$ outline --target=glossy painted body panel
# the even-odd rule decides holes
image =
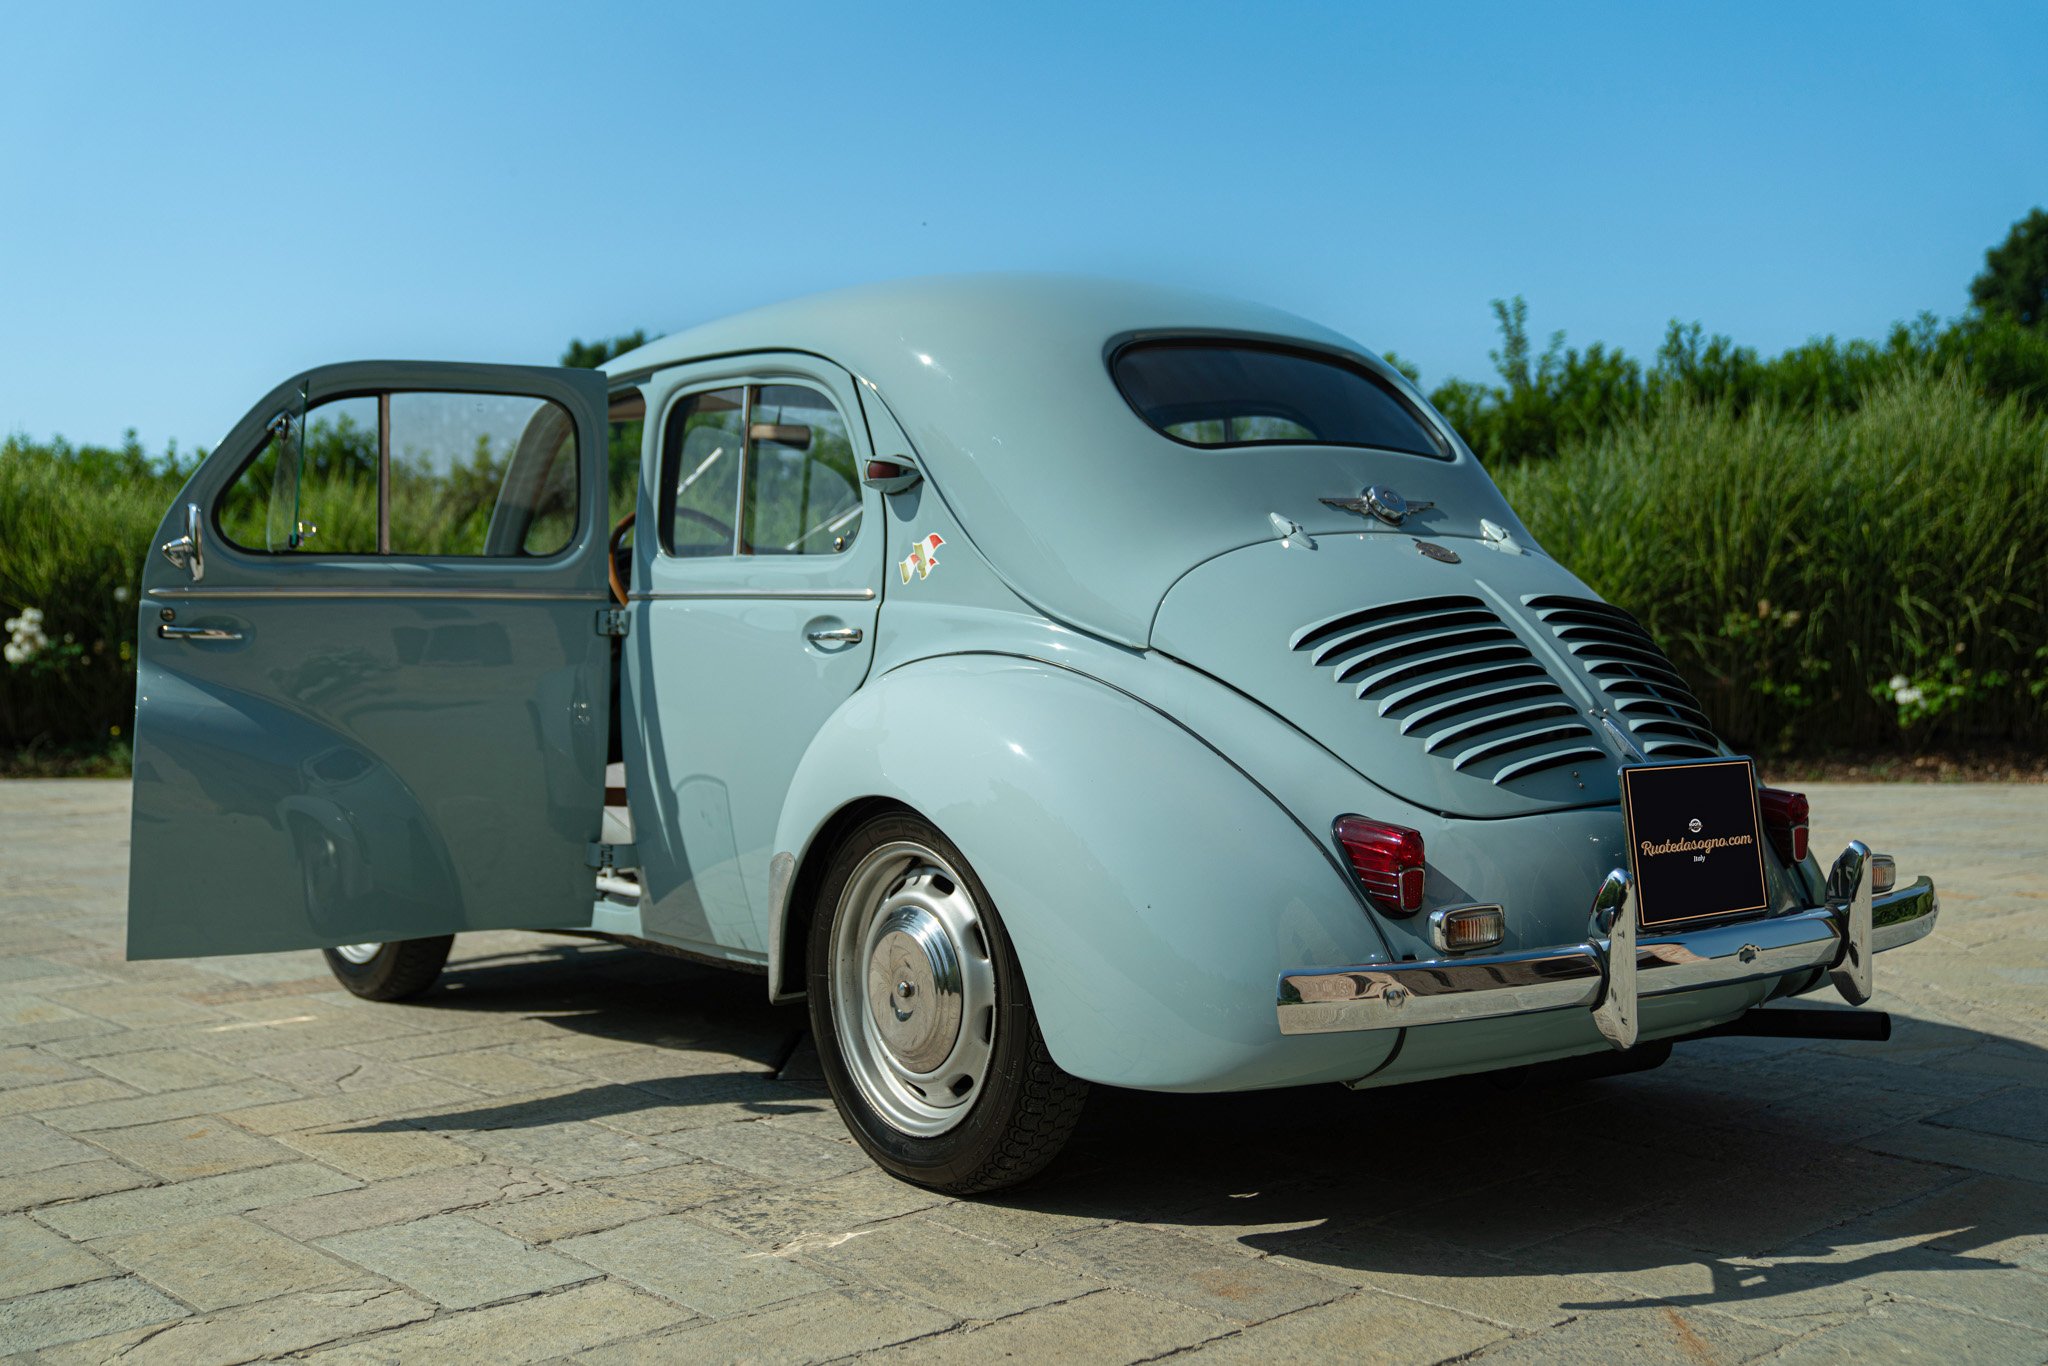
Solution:
[[[608,711],[609,644],[594,629],[604,578],[601,500],[585,499],[582,524],[566,553],[536,561],[260,556],[236,551],[205,522],[205,576],[197,581],[153,551],[143,574],[135,750],[129,953],[135,958],[277,950],[495,928],[559,925],[590,903],[586,845],[597,835]],[[310,398],[377,387],[483,390],[548,396],[577,414],[586,488],[603,488],[602,384],[584,372],[368,362],[309,372]],[[181,532],[187,502],[208,509],[262,442],[265,421],[297,394],[297,379],[259,403],[195,474],[164,521],[159,542]],[[163,640],[155,633],[165,610],[181,625],[228,628],[241,640]]]
[[[908,665],[874,679],[841,708],[807,753],[790,790],[779,843],[807,854],[810,835],[852,796],[883,797],[920,810],[968,853],[1015,942],[1049,1046],[1060,1065],[1087,1079],[1165,1089],[1228,1089],[1362,1075],[1382,1061],[1390,1039],[1279,1037],[1271,1003],[1275,966],[1282,960],[1384,952],[1371,922],[1302,827],[1228,761],[1178,723],[1100,681],[1051,665],[1011,657],[955,655]]]
[[[1216,554],[1271,538],[1270,513],[1327,525],[1318,497],[1356,495],[1370,481],[1456,492],[1457,518],[1473,525],[1486,516],[1531,541],[1469,452],[1442,426],[1453,459],[1312,446],[1222,451],[1193,450],[1153,430],[1135,414],[1109,377],[1106,355],[1119,341],[1178,332],[1274,339],[1331,351],[1373,370],[1428,414],[1427,403],[1406,379],[1348,338],[1280,310],[1199,293],[1099,279],[998,275],[905,281],[858,287],[754,310],[670,336],[609,363],[609,373],[626,376],[717,355],[795,348],[830,357],[879,389],[965,529],[1007,587],[1052,618],[1128,646],[1146,645],[1157,604],[1180,574]]]
[[[1283,546],[1278,539],[1219,556],[1190,571],[1167,594],[1154,625],[1153,646],[1216,676],[1292,719],[1361,772],[1425,808],[1475,817],[1498,817],[1617,802],[1617,767],[1631,756],[1601,726],[1587,728],[1583,742],[1594,751],[1585,761],[1542,771],[1509,786],[1494,784],[1483,773],[1453,768],[1454,746],[1436,755],[1425,753],[1422,736],[1404,731],[1328,665],[1317,666],[1291,642],[1301,628],[1363,608],[1458,598],[1475,602],[1517,633],[1581,717],[1590,717],[1606,706],[1597,686],[1522,605],[1524,598],[1542,593],[1592,599],[1594,593],[1544,555],[1489,552],[1476,537],[1442,538],[1462,559],[1448,564],[1417,553],[1421,527],[1362,526],[1355,516],[1349,525]]]

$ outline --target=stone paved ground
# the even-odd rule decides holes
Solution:
[[[763,1005],[757,981],[608,947],[501,933],[463,939],[442,987],[418,1006],[368,1006],[337,990],[316,954],[134,965],[121,960],[127,793],[118,783],[0,784],[0,1350],[60,1361],[226,1361],[299,1353],[334,1360],[818,1360],[866,1354],[892,1359],[1388,1358],[2043,1362],[2048,1353],[2048,936],[2038,865],[2048,849],[2048,787],[1814,788],[1823,841],[1860,832],[1943,881],[1945,917],[1934,939],[1878,961],[1879,999],[1901,1026],[1889,1045],[1715,1041],[1646,1076],[1508,1092],[1468,1086],[1352,1095],[1339,1088],[1212,1099],[1098,1093],[1071,1156],[1035,1187],[999,1200],[955,1203],[891,1181],[853,1149],[806,1065],[800,1012]]]

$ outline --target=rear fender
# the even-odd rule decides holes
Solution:
[[[810,747],[793,781],[778,829],[771,941],[771,992],[802,990],[802,961],[812,903],[838,837],[870,809],[901,805],[931,821],[962,849],[994,899],[1025,971],[1048,1047],[1063,1069],[1090,1080],[1167,1090],[1286,1084],[1350,1066],[1368,1072],[1392,1040],[1278,1035],[1273,986],[1283,964],[1380,961],[1386,955],[1377,931],[1317,840],[1244,773],[1181,726],[1121,690],[1068,669],[1003,655],[953,655],[909,664],[873,681],[838,711]]]

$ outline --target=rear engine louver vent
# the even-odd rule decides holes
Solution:
[[[1424,752],[1460,771],[1506,786],[1519,778],[1576,763],[1610,759],[1574,705],[1519,638],[1484,602],[1472,596],[1443,596],[1366,608],[1305,626],[1290,641],[1314,666],[1331,668],[1334,679],[1418,742]]]
[[[1724,752],[1694,694],[1642,626],[1631,615],[1606,603],[1556,596],[1530,598],[1526,604],[1549,627],[1605,692],[1613,712],[1625,721],[1631,736],[1645,757],[1670,758],[1711,757]]]

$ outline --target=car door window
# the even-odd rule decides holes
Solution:
[[[830,399],[808,385],[776,384],[755,387],[749,417],[742,544],[754,555],[829,555],[843,552],[856,538],[861,518],[861,489],[855,473],[853,448],[845,423]]]
[[[813,386],[787,383],[727,387],[684,396],[671,408],[664,437],[665,486],[669,503],[665,548],[676,557],[836,555],[851,547],[861,523],[862,500],[851,437],[844,417],[831,399]]]
[[[216,513],[226,541],[247,552],[351,555],[546,557],[569,547],[579,519],[575,423],[566,410],[549,400],[509,394],[402,391],[352,396],[318,404],[300,416],[281,414],[266,445],[226,488]]]
[[[272,553],[373,554],[377,551],[378,401],[375,396],[359,396],[321,404],[304,413],[281,413],[265,446],[225,491],[218,508],[219,528],[228,542],[243,550]]]
[[[744,428],[745,390],[735,387],[693,394],[679,401],[670,411],[664,442],[664,460],[670,504],[665,547],[671,554],[684,557],[731,555],[735,546],[740,471],[745,442]]]

